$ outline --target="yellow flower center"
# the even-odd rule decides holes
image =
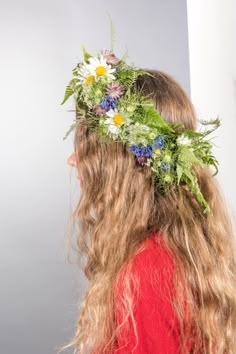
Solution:
[[[114,123],[117,125],[119,125],[124,122],[124,119],[121,115],[117,114],[116,114],[113,119]]]
[[[160,156],[161,154],[161,150],[159,149],[155,149],[154,152],[157,156]]]
[[[107,69],[103,66],[97,66],[95,71],[96,73],[96,75],[101,76],[105,75],[107,71]]]
[[[86,85],[90,85],[93,81],[94,80],[94,76],[92,75],[90,75],[86,77],[85,83]]]

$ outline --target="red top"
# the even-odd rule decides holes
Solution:
[[[167,354],[175,354],[179,353],[180,338],[179,335],[179,326],[177,317],[172,308],[168,298],[173,295],[173,280],[174,262],[164,245],[162,236],[156,236],[153,232],[149,238],[144,241],[145,249],[135,256],[132,271],[137,274],[140,280],[139,297],[134,312],[134,317],[137,327],[137,334],[139,341],[136,347],[136,339],[131,321],[131,326],[132,330],[130,338],[126,338],[124,334],[121,333],[118,339],[118,343],[119,349],[113,352],[119,354],[150,354],[154,353]],[[121,321],[118,309],[116,315],[118,325]],[[154,287],[153,282],[159,284]]]

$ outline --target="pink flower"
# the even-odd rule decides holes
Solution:
[[[104,50],[106,51],[103,51],[103,55],[107,62],[107,64],[113,65],[117,65],[119,62],[119,60],[112,51],[108,50]]]
[[[94,107],[93,110],[94,111],[96,115],[101,116],[105,116],[107,111],[105,110],[107,109],[103,109],[100,105],[98,105]]]
[[[124,87],[119,84],[119,82],[114,82],[108,85],[106,90],[107,94],[113,98],[117,98],[116,99],[120,97],[124,92]]]

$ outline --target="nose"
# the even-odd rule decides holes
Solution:
[[[67,162],[70,166],[77,167],[76,159],[75,154],[75,152],[72,152],[70,156],[68,157]]]

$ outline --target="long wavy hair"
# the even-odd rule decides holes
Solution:
[[[114,296],[115,283],[123,274],[123,290],[120,310],[123,314],[123,326],[128,328],[128,318],[132,318],[132,326],[136,326],[132,314],[134,298],[132,290],[139,285],[133,272],[121,272],[131,267],[134,257],[139,251],[143,241],[147,239],[151,232],[162,233],[165,244],[176,264],[174,277],[176,296],[171,300],[180,324],[181,342],[181,353],[188,353],[187,348],[189,341],[193,342],[191,353],[199,353],[236,354],[236,249],[233,224],[227,204],[222,194],[217,180],[208,168],[194,166],[200,187],[214,214],[203,214],[202,207],[187,186],[182,185],[165,195],[155,186],[150,167],[137,165],[130,150],[119,142],[109,144],[100,141],[86,124],[78,124],[75,131],[74,144],[79,173],[84,183],[77,206],[70,217],[79,227],[76,237],[76,250],[80,256],[85,256],[84,273],[90,283],[79,306],[76,333],[69,343],[61,348],[75,347],[74,353],[110,353],[116,350],[117,335],[121,328],[116,322],[115,315],[116,302]],[[168,122],[184,124],[185,128],[196,129],[197,122],[194,108],[187,94],[175,79],[162,71],[148,70],[153,76],[140,76],[136,82],[136,87],[154,101],[156,108]],[[185,310],[188,303],[188,317]]]

